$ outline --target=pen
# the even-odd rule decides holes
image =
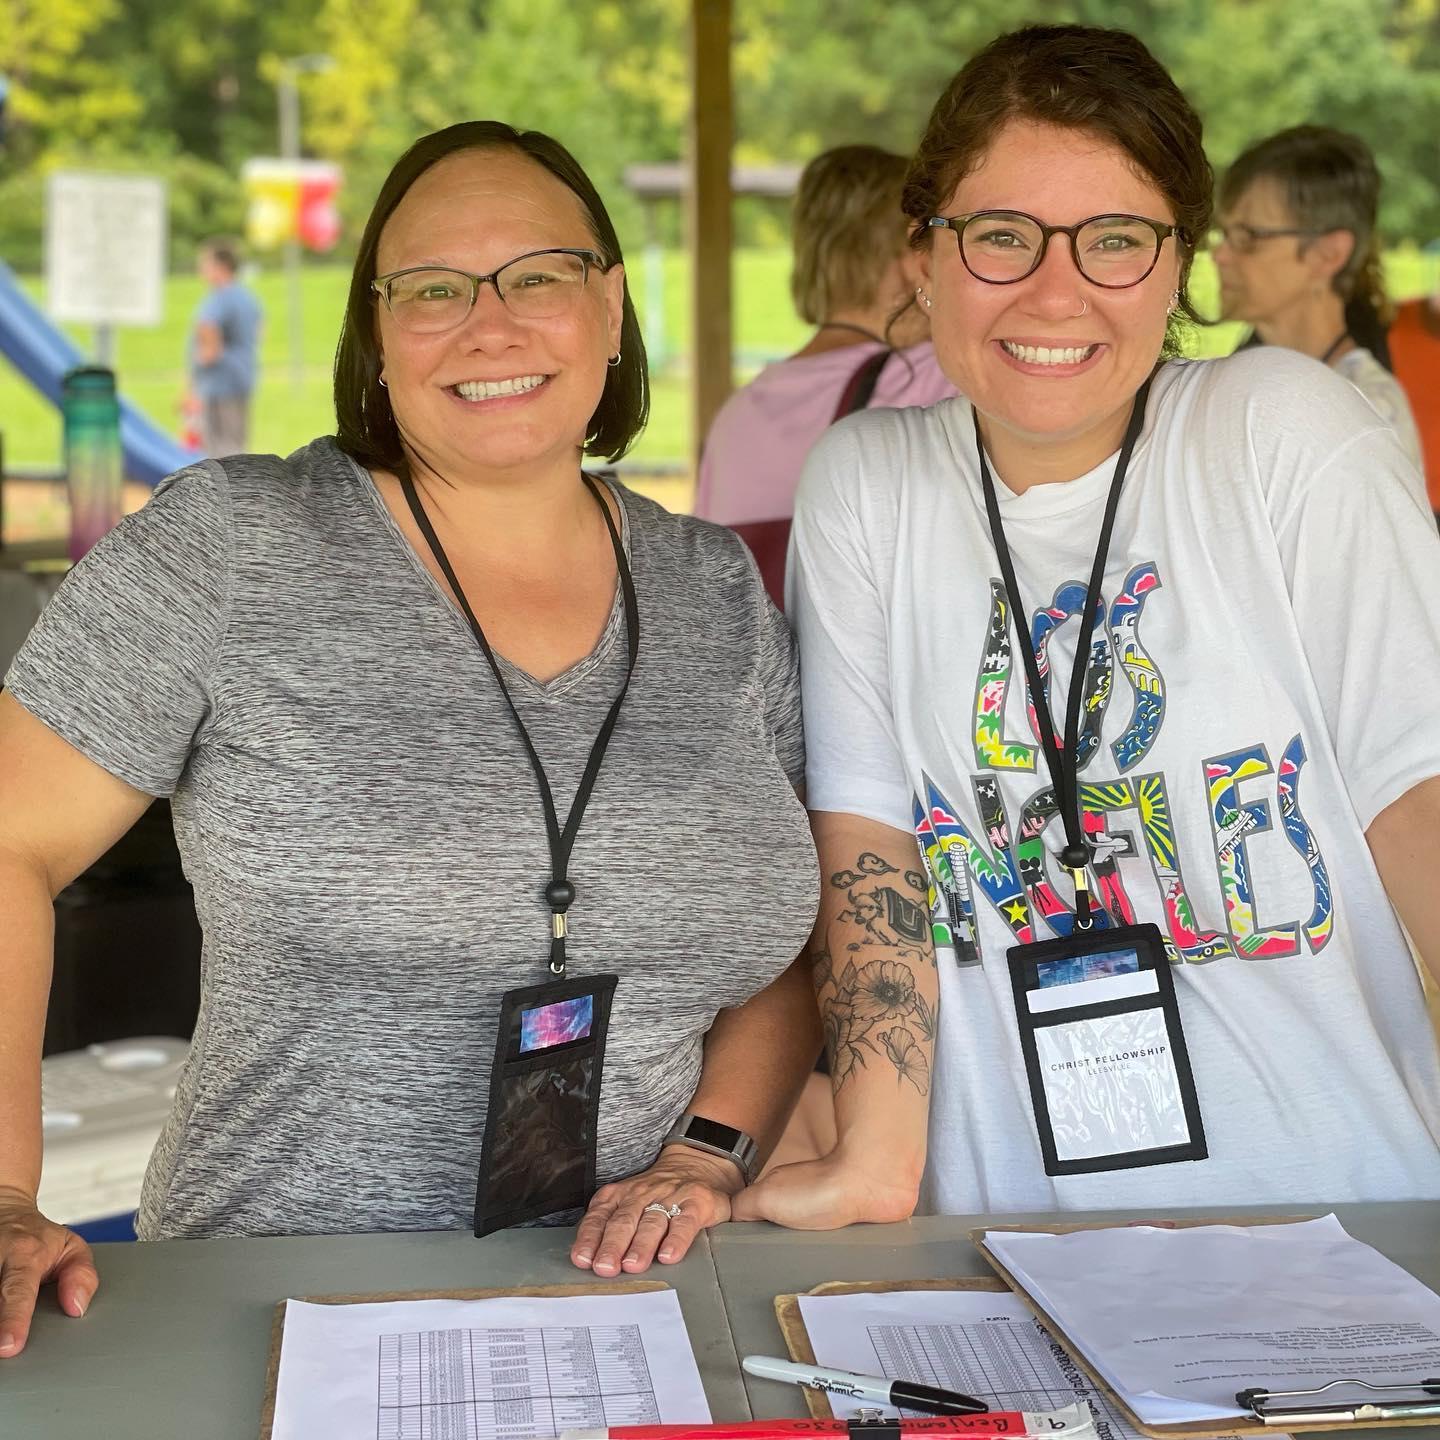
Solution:
[[[974,1415],[987,1413],[990,1407],[984,1402],[962,1394],[905,1380],[896,1380],[804,1365],[764,1356],[748,1356],[742,1362],[745,1371],[755,1376],[798,1384],[804,1387],[893,1407],[913,1410],[932,1415]]]

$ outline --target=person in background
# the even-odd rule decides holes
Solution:
[[[1370,150],[1361,139],[1334,129],[1307,125],[1280,132],[1251,146],[1231,166],[1220,189],[1214,256],[1220,279],[1223,318],[1249,322],[1262,343],[1294,349],[1320,360],[1348,379],[1394,429],[1414,464],[1413,489],[1423,494],[1419,437],[1405,392],[1381,362],[1389,360],[1385,334],[1390,308],[1385,294],[1376,226],[1381,178]]]
[[[256,295],[237,279],[240,261],[238,247],[230,240],[212,239],[201,244],[196,269],[209,289],[195,312],[189,342],[190,408],[198,414],[201,446],[206,454],[217,457],[246,452],[249,447],[249,423],[251,399],[257,380],[257,353],[263,313]]]
[[[1427,296],[1408,301],[1398,306],[1390,337],[1395,376],[1407,394],[1420,436],[1431,509],[1440,512],[1440,284]]]
[[[797,354],[765,368],[752,382],[732,395],[717,415],[704,443],[694,513],[730,526],[789,519],[804,457],[827,426],[848,410],[876,406],[926,405],[953,393],[928,342],[928,325],[913,299],[917,278],[899,200],[907,162],[903,157],[866,144],[835,148],[814,158],[802,173],[794,209],[792,294],[799,314],[817,329]]]

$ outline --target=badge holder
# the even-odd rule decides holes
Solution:
[[[1046,1174],[1052,1176],[1092,1173],[1206,1159],[1208,1154],[1168,956],[1155,925],[1078,930],[1064,938],[1014,947],[1008,953],[1019,1030]]]
[[[474,1231],[476,1237],[562,1211],[584,1208],[595,1189],[597,1124],[606,1038],[617,975],[597,975],[510,990],[503,995],[476,1195]]]

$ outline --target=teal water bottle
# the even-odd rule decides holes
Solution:
[[[69,552],[72,561],[78,560],[121,519],[123,470],[119,411],[113,370],[99,366],[74,368],[64,376],[62,394],[66,472],[71,511]]]

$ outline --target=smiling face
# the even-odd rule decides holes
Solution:
[[[1023,281],[995,285],[975,278],[961,261],[956,234],[933,230],[925,267],[933,339],[944,372],[979,411],[991,451],[1008,437],[1049,458],[1048,468],[1084,473],[1117,447],[1133,397],[1158,360],[1182,263],[1175,237],[1165,239],[1152,273],[1129,289],[1107,289],[1080,275],[1065,236],[1053,237],[1040,266]],[[1021,211],[1049,224],[1071,225],[1100,215],[1129,214],[1169,224],[1176,219],[1165,197],[1118,147],[1087,132],[1014,120],[1000,132],[979,167],[961,179],[940,214],[951,215],[987,210]]]
[[[390,402],[406,444],[446,478],[575,463],[605,386],[608,358],[619,350],[623,300],[623,270],[618,264],[603,274],[593,266],[573,311],[554,319],[517,319],[490,284],[481,286],[474,306],[457,328],[437,334],[415,334],[399,328],[384,301],[377,297],[376,324]],[[517,256],[548,248],[598,249],[581,201],[563,182],[526,156],[506,148],[457,152],[434,165],[414,183],[386,222],[380,236],[376,267],[379,276],[416,266],[435,266],[489,275]]]

